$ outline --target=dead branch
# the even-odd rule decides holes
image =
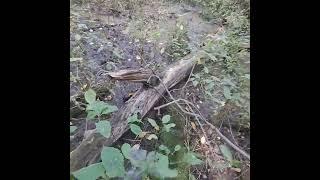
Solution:
[[[238,152],[250,160],[250,155],[241,149],[237,146],[232,143],[229,139],[220,132],[218,128],[217,128],[209,122],[201,115],[197,114],[193,112],[192,113],[184,110],[174,97],[172,95],[160,78],[159,76],[158,78],[172,100],[173,100],[171,104],[173,103],[177,105],[180,110],[186,114],[194,116],[197,120],[199,124],[203,131],[205,130],[202,127],[200,122],[198,118],[200,118],[205,122],[213,129],[214,129],[221,138],[229,145]],[[193,105],[193,107],[197,109],[194,104],[186,100],[182,99],[179,99],[186,102],[191,105]],[[205,133],[204,131],[204,135],[206,136]],[[158,107],[156,108],[158,108],[157,110],[160,108]],[[167,106],[169,104],[168,102]],[[192,108],[191,110],[193,111]],[[207,140],[207,137],[205,137],[206,138]]]
[[[116,141],[129,129],[127,119],[130,116],[135,113],[139,113],[142,118],[147,114],[163,95],[167,91],[168,91],[167,87],[171,88],[185,78],[186,78],[194,64],[196,63],[201,53],[195,53],[188,56],[168,67],[166,69],[163,73],[163,78],[161,82],[164,86],[160,84],[152,88],[144,89],[140,89],[123,107],[119,109],[118,113],[113,113],[110,120],[112,129],[111,137],[107,138],[104,137],[98,133],[94,133],[85,138],[81,144],[70,154],[70,168],[71,172],[75,171],[98,161],[100,156],[101,151],[104,146],[110,146]],[[115,77],[119,80],[130,80],[134,79],[136,80],[138,76],[131,77],[127,72],[123,71],[119,73],[108,73]],[[121,73],[122,73],[125,77],[121,78]],[[136,71],[134,74],[140,74]],[[147,77],[145,76],[139,76],[140,77]]]

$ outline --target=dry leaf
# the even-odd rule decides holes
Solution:
[[[165,48],[163,48],[160,50],[160,54],[163,54],[165,50]]]
[[[241,172],[241,169],[239,168],[231,168],[231,170],[232,170],[239,173]]]
[[[194,131],[195,130],[196,132],[196,126],[194,122],[191,122],[191,125]]]
[[[141,132],[139,135],[140,138],[146,137],[144,136],[148,133],[146,132]]]
[[[206,137],[202,136],[200,142],[202,143],[200,144],[205,144],[206,142],[205,138]]]

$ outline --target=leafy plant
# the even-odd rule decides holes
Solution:
[[[142,122],[139,118],[138,120],[138,116],[136,112],[135,114],[134,114],[127,119],[128,121],[131,132],[133,132],[135,135],[140,136],[141,136],[143,132],[140,127],[141,126],[139,126],[134,123],[142,123]]]
[[[111,125],[109,121],[98,121],[100,122],[96,123],[96,127],[98,132],[104,136],[104,137],[109,138],[111,134]]]
[[[105,177],[105,169],[102,163],[97,163],[81,169],[73,173],[74,176],[79,180],[94,180],[99,178],[100,177]]]
[[[96,116],[100,120],[95,124],[98,132],[102,135],[107,138],[109,138],[111,134],[111,126],[110,122],[106,120],[100,121],[101,120],[101,116],[103,115],[107,115],[118,110],[118,109],[116,106],[110,105],[102,101],[97,100],[96,96],[96,92],[92,89],[88,89],[85,93],[84,96],[87,103],[88,103],[86,108],[87,114],[87,120],[94,120]]]
[[[135,124],[130,124],[129,126],[131,131],[136,135],[138,136],[141,135],[142,131],[143,132],[139,126]]]
[[[196,154],[193,152],[186,152],[188,153],[184,154],[183,158],[183,162],[184,162],[190,165],[198,165],[202,163],[203,163],[203,161],[197,158],[197,154]]]
[[[124,162],[124,158],[122,154],[118,149],[111,147],[104,147],[101,153],[101,157],[102,163],[106,171],[106,173],[108,176],[109,177],[123,177],[125,173]]]
[[[148,118],[148,122],[158,131],[160,130],[159,126],[157,125],[156,121],[150,118]]]
[[[162,117],[162,122],[164,129],[164,131],[169,132],[170,132],[170,130],[171,128],[176,126],[176,124],[174,123],[169,123],[171,116],[170,115],[166,115]]]
[[[241,162],[233,159],[232,153],[231,152],[229,148],[227,147],[229,146],[224,145],[220,145],[219,147],[221,151],[221,152],[228,162],[231,167],[240,167]]]

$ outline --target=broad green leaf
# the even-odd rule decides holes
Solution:
[[[76,126],[70,126],[70,134],[74,132],[77,128]]]
[[[191,165],[197,165],[202,163],[203,161],[197,158],[195,154],[196,153],[191,152],[187,152],[189,153],[184,154],[183,161]]]
[[[231,94],[230,89],[228,86],[224,86],[224,92],[223,92],[226,99],[231,99],[232,98]]]
[[[148,121],[158,132],[159,130],[160,129],[155,120],[154,120],[150,118],[148,118]]]
[[[171,117],[170,115],[166,115],[162,117],[162,123],[165,124],[169,122]]]
[[[131,148],[130,144],[126,143],[124,143],[121,148],[122,153],[126,159],[129,159],[129,155]]]
[[[95,124],[98,132],[102,135],[107,138],[109,138],[111,134],[111,125],[109,121],[105,120],[103,121],[99,121],[99,122]]]
[[[87,115],[87,119],[90,120],[94,119],[98,114],[94,111],[90,110],[91,111],[88,111]]]
[[[241,162],[237,160],[232,160],[230,163],[232,167],[239,168],[241,167]]]
[[[170,130],[171,128],[176,126],[176,124],[175,123],[172,123],[164,125],[165,130],[166,132],[170,132]]]
[[[142,132],[141,128],[137,125],[133,124],[130,124],[130,128],[132,132],[136,135],[140,135]]]
[[[230,162],[233,160],[232,154],[229,148],[225,145],[221,145],[219,146],[221,151],[221,152],[226,159]]]
[[[150,152],[147,157],[148,164],[149,168],[148,169],[150,174],[151,174],[154,176],[162,178],[172,178],[177,176],[178,175],[178,171],[174,169],[169,169],[169,163],[168,156],[164,155],[160,153],[152,152]]]
[[[93,164],[87,167],[85,167],[77,171],[72,173],[78,180],[95,180],[100,177],[105,177],[105,170],[102,164],[103,163],[95,163],[97,164]]]
[[[111,147],[103,147],[101,154],[101,157],[102,163],[106,171],[106,173],[110,178],[117,177],[123,177],[125,173],[124,162],[124,158],[119,149],[118,149]]]
[[[101,115],[103,111],[104,111],[108,108],[106,103],[102,101],[96,101],[92,102],[92,103],[88,105],[86,110],[89,111],[95,111],[96,114]]]
[[[159,148],[159,150],[164,151],[167,155],[170,154],[171,151],[170,150],[167,146],[163,145],[160,145]]]
[[[129,154],[129,159],[131,163],[134,167],[138,167],[142,169],[140,170],[144,170],[143,171],[147,169],[148,167],[148,163],[146,161],[147,156],[147,152],[146,150],[138,149],[132,149]]]
[[[142,122],[139,118],[138,120],[138,116],[136,112],[135,114],[134,114],[127,119],[128,121],[128,123],[132,123],[137,122],[142,123]]]
[[[106,109],[103,110],[101,114],[109,114],[118,110],[117,106],[111,105],[106,104]]]
[[[178,151],[182,148],[181,147],[180,145],[176,145],[174,149],[174,151]]]
[[[150,134],[147,138],[149,140],[156,139],[157,141],[158,137],[154,134]]]
[[[86,102],[90,104],[94,102],[95,100],[96,102],[96,94],[94,90],[92,89],[90,89],[86,91],[84,95]]]

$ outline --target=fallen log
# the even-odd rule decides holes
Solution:
[[[126,103],[123,107],[119,109],[118,113],[113,113],[110,120],[112,128],[112,132],[110,137],[106,138],[99,134],[94,131],[84,139],[82,143],[73,151],[70,154],[70,171],[73,172],[89,165],[95,163],[99,161],[101,151],[104,146],[110,146],[115,142],[129,129],[127,119],[130,116],[135,113],[139,113],[142,118],[149,112],[166,91],[165,86],[164,88],[163,83],[169,89],[177,84],[182,80],[188,76],[193,66],[199,58],[203,57],[203,53],[197,51],[197,53],[188,55],[188,56],[166,68],[166,69],[161,75],[163,84],[158,85],[152,88],[142,88],[135,93]],[[124,71],[121,71],[117,73],[109,73],[110,76],[114,76],[119,80],[128,80],[128,73]],[[146,74],[151,73],[147,71],[143,71],[140,77],[144,77],[144,81],[146,78]],[[137,71],[131,71],[135,74],[137,74]],[[121,74],[124,74],[124,78],[121,77]],[[137,78],[133,80],[137,81]]]

